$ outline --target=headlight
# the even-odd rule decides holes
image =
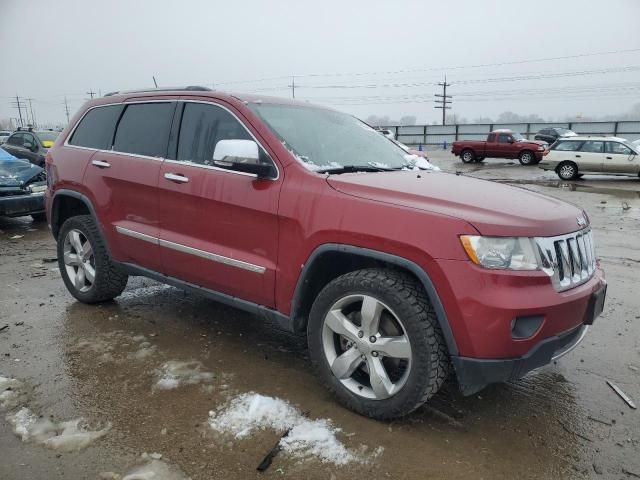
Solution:
[[[538,259],[536,255],[533,239],[525,237],[490,237],[463,235],[460,238],[463,246],[467,254],[472,262],[485,268],[498,269],[525,270],[538,270],[540,267]]]

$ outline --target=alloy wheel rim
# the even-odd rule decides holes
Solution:
[[[572,177],[574,173],[573,169],[574,168],[569,165],[565,165],[561,167],[560,172],[561,176],[566,179],[570,178]]]
[[[531,155],[527,153],[526,153],[522,155],[522,159],[523,163],[527,164],[530,163],[531,159]]]
[[[80,231],[76,229],[71,229],[67,234],[64,241],[63,252],[65,269],[68,276],[75,288],[80,292],[86,292],[94,285],[96,273],[95,258],[91,244],[86,236]]]
[[[469,161],[471,161],[472,157],[470,153],[468,152],[466,152],[463,157],[464,157],[464,160]]]
[[[361,294],[345,296],[335,302],[325,316],[322,334],[322,341],[325,357],[334,376],[351,392],[361,397],[374,400],[382,400],[397,394],[405,385],[412,367],[412,355],[411,346],[406,330],[396,314],[387,306],[373,296]]]

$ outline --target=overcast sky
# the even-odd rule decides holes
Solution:
[[[67,97],[73,114],[92,90],[98,92],[153,86],[153,74],[161,86],[202,84],[225,90],[253,92],[291,97],[291,76],[295,74],[296,98],[327,104],[362,117],[372,114],[392,116],[415,115],[419,122],[431,122],[440,118],[432,100],[445,73],[454,99],[452,113],[470,119],[484,116],[495,117],[504,110],[555,118],[571,114],[600,115],[624,112],[640,100],[640,0],[609,0],[598,5],[578,0],[499,1],[453,0],[443,1],[373,0],[271,1],[251,0],[216,1],[113,0],[0,0],[0,118],[17,117],[11,96],[31,98],[38,121],[65,121],[63,101]],[[576,57],[531,62],[552,57]]]

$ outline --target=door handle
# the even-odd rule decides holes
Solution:
[[[179,174],[171,173],[164,173],[164,178],[170,181],[178,183],[188,183],[189,179],[183,175]]]
[[[575,155],[576,158],[581,158],[581,155]]]
[[[612,159],[612,157],[608,156],[607,155],[606,159]]]
[[[108,168],[112,165],[111,164],[105,161],[99,160],[92,160],[92,165],[93,165],[100,168]]]

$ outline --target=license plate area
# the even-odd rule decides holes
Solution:
[[[592,325],[597,317],[601,314],[604,308],[605,301],[606,295],[607,285],[605,284],[598,290],[592,294],[589,300],[583,323],[586,325]]]

